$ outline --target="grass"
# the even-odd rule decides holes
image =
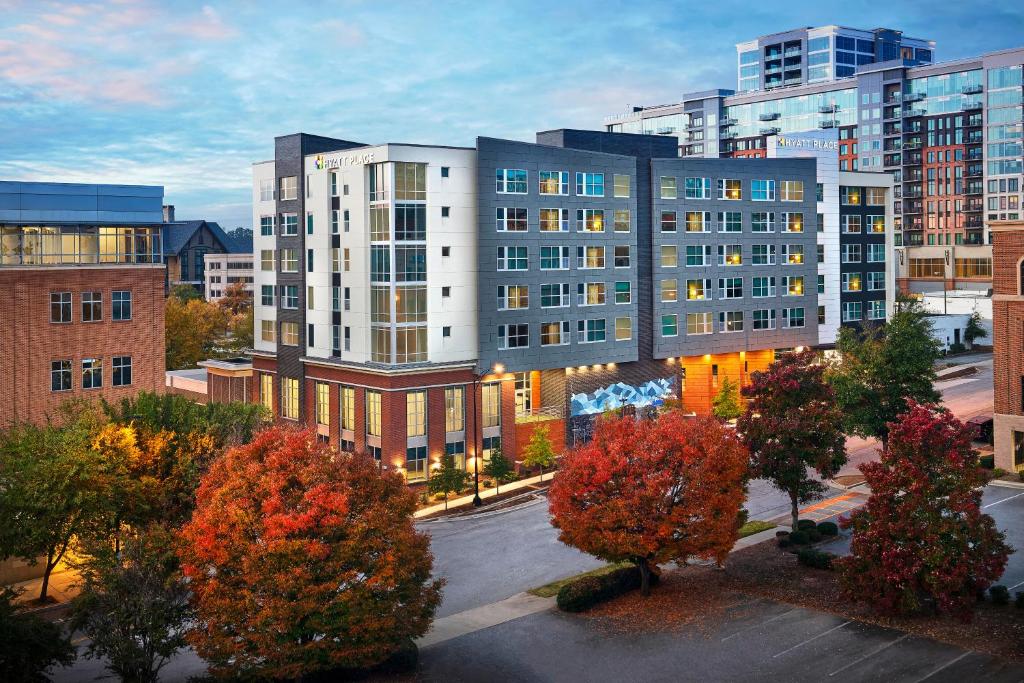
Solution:
[[[527,592],[535,596],[548,598],[556,596],[560,589],[565,585],[583,577],[604,575],[623,567],[632,566],[632,563],[626,562],[622,563],[610,564],[593,570],[575,575],[528,590]]]
[[[739,531],[739,538],[742,538],[777,527],[772,523],[759,520],[751,520],[744,524]]]

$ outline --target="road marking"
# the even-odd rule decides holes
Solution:
[[[88,637],[84,636],[78,638],[71,641],[72,646],[76,646],[83,643],[88,641],[89,639]]]
[[[813,512],[835,504],[839,502],[848,500],[854,497],[855,494],[851,493],[847,493],[820,502],[801,509],[800,512],[803,513]]]
[[[879,653],[892,646],[909,637],[909,633],[904,635],[894,640],[877,647],[860,657],[848,663],[839,669],[830,673],[829,678]]]
[[[993,506],[997,505],[1003,502],[1017,498],[1021,496],[1024,496],[1024,492],[1023,492],[994,502],[983,506],[981,509],[986,509]]]
[[[1010,587],[1009,588],[1008,590],[1012,590],[1020,586],[1024,585],[1024,581],[1022,581]]]
[[[832,632],[842,628],[852,623],[852,621],[847,621],[839,625],[806,640],[783,651],[773,655],[773,659],[779,657],[801,647],[822,637]]]
[[[914,682],[915,683],[920,683],[928,679],[944,670],[973,653],[973,651],[969,650],[930,672],[930,673]]]
[[[787,615],[797,611],[798,609],[794,608],[760,623],[744,628],[730,635],[723,638],[721,642],[725,642],[742,633],[749,630],[758,628],[775,621]]]

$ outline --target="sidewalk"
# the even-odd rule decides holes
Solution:
[[[501,490],[502,494],[529,487],[540,482],[550,483],[554,475],[554,471],[535,476],[502,485]],[[413,515],[416,520],[446,510],[446,503],[442,502],[437,504],[417,510]],[[455,508],[461,505],[471,503],[473,499],[473,494],[469,494],[448,500],[447,508]],[[491,488],[480,490],[480,498],[485,501],[498,495],[493,486]]]
[[[38,612],[46,612],[66,607],[70,600],[77,596],[78,592],[75,587],[78,577],[77,573],[62,565],[50,576],[47,593],[55,602],[40,606],[32,606],[29,611]],[[11,584],[12,588],[21,594],[15,601],[19,604],[26,604],[38,598],[42,585],[42,577]]]

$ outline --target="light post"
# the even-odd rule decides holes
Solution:
[[[479,492],[479,466],[482,455],[482,430],[480,426],[480,416],[482,409],[478,412],[477,400],[478,390],[482,393],[482,378],[489,374],[501,374],[505,371],[503,365],[495,364],[491,369],[480,372],[474,372],[473,395],[473,414],[474,430],[473,434],[474,490],[473,507],[479,507],[483,504]]]

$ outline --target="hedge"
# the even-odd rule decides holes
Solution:
[[[603,575],[582,577],[567,584],[560,589],[556,597],[556,603],[560,610],[570,612],[582,612],[600,603],[639,588],[642,584],[639,568],[631,566],[621,568]],[[652,586],[658,582],[658,576],[652,571],[650,579]]]
[[[829,522],[822,522],[817,525],[817,531],[823,536],[837,536],[839,531],[837,524],[833,522]]]
[[[831,553],[825,552],[810,548],[802,548],[797,553],[797,558],[799,563],[805,566],[819,569],[830,570],[833,566],[833,561],[836,556]]]

